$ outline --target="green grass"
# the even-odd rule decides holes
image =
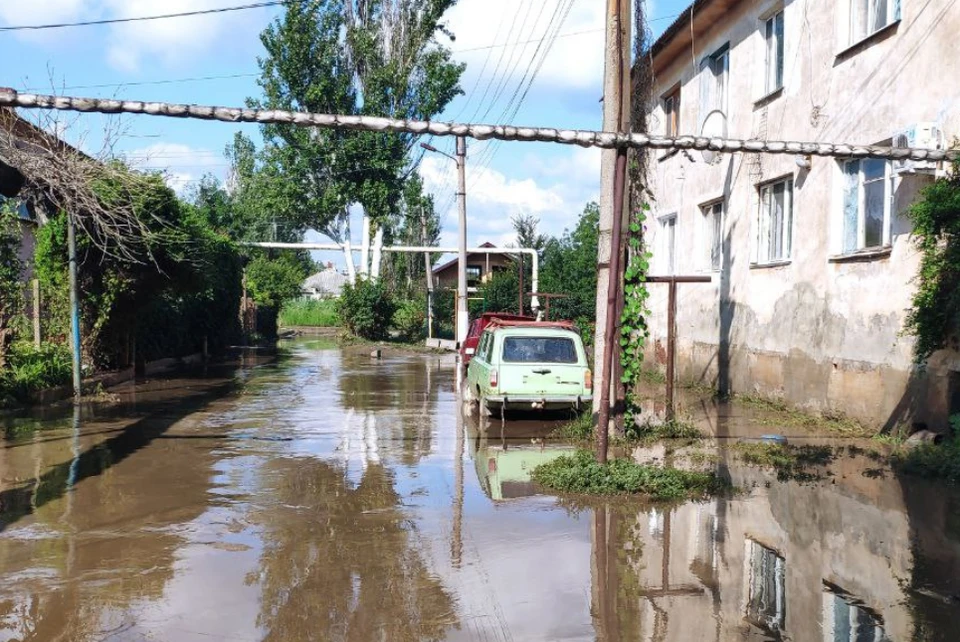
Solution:
[[[532,478],[543,487],[563,493],[586,495],[613,495],[630,494],[641,495],[657,501],[670,501],[701,498],[720,493],[726,486],[712,473],[694,472],[648,465],[641,465],[629,460],[616,459],[604,464],[597,463],[591,452],[582,450],[570,455],[564,455],[550,462],[538,466],[532,473]]]
[[[960,484],[960,440],[954,439],[942,444],[923,444],[905,452],[896,453],[893,457],[895,467],[908,475],[942,480],[951,484]]]
[[[593,437],[594,431],[593,417],[591,412],[586,411],[581,413],[571,420],[559,426],[553,431],[552,436],[560,439],[580,441],[584,441],[589,440]]]
[[[626,430],[626,440],[631,443],[652,443],[667,439],[696,440],[703,438],[701,431],[694,425],[686,421],[678,419],[671,419],[659,424],[646,423]]]
[[[796,426],[848,436],[870,436],[871,432],[857,421],[841,414],[828,412],[817,415],[810,414],[792,407],[782,400],[772,399],[751,394],[735,394],[732,399],[737,403],[776,415],[776,424]]]
[[[62,344],[43,343],[39,349],[28,342],[17,342],[12,346],[7,358],[7,367],[0,372],[0,407],[17,405],[28,400],[30,395],[41,390],[64,385],[70,381],[72,371],[70,350]]]
[[[340,325],[340,320],[337,308],[337,299],[331,299],[319,300],[301,299],[288,302],[283,305],[279,315],[279,325],[283,327],[336,327]]]
[[[817,446],[811,445],[793,446],[760,442],[740,442],[730,447],[744,463],[775,470],[779,480],[811,481],[824,478],[822,472],[814,469],[822,469],[830,464],[836,457],[836,451],[828,446]]]

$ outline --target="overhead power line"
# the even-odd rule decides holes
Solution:
[[[285,5],[304,0],[272,0],[268,1],[228,7],[215,8],[167,14],[82,21],[69,23],[57,23],[34,25],[20,25],[0,27],[0,31],[19,31],[28,30],[33,31],[77,27],[93,26],[156,20],[214,14]]]
[[[546,142],[585,147],[649,149],[683,149],[706,150],[724,153],[758,153],[846,158],[872,158],[892,160],[960,161],[960,150],[909,148],[841,143],[747,140],[687,136],[673,137],[650,136],[642,133],[619,133],[588,130],[567,130],[545,127],[522,127],[503,125],[448,123],[375,117],[198,105],[45,95],[21,94],[10,88],[0,88],[0,107],[35,109],[52,109],[85,113],[132,114],[194,119],[232,123],[279,124],[344,130],[407,133],[416,135],[463,136],[481,140],[491,139],[524,142]]]

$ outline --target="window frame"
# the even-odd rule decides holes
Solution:
[[[764,97],[769,96],[783,89],[785,77],[785,58],[786,52],[785,48],[786,30],[785,15],[784,8],[780,9],[762,19],[765,57],[763,92]],[[776,57],[776,74],[771,73],[771,57]],[[771,42],[771,39],[775,39],[775,49]],[[777,33],[777,24],[778,18],[780,29]],[[772,74],[775,82],[771,83]]]
[[[848,34],[847,45],[852,46],[869,39],[876,34],[899,22],[902,17],[902,0],[883,0],[887,16],[884,23],[878,26],[876,22],[877,18],[875,0],[850,0],[847,13],[848,27]],[[860,15],[862,15],[864,22],[860,24]],[[857,10],[863,7],[862,12]]]
[[[724,259],[723,240],[726,215],[726,203],[724,197],[702,203],[699,207],[701,218],[701,240],[700,255],[704,265],[701,271],[713,273],[722,272]],[[708,219],[715,215],[713,210],[719,206],[719,223],[713,222],[708,223]]]
[[[678,223],[678,215],[674,212],[657,218],[660,225],[660,232],[664,235],[661,244],[661,248],[664,258],[664,264],[662,268],[665,274],[669,275],[673,275],[677,274],[677,259],[676,244],[677,238],[676,234]],[[670,229],[672,226],[672,238],[670,235]]]
[[[664,114],[664,135],[667,137],[678,137],[680,129],[681,89],[681,84],[679,83],[661,97],[661,104]]]
[[[726,116],[728,111],[730,98],[730,60],[731,50],[730,43],[727,42],[710,54],[704,57],[701,61],[699,71],[701,77],[700,82],[700,110],[698,135],[708,115],[714,111],[720,111]],[[711,93],[711,105],[706,105],[706,94],[709,88]],[[717,63],[720,59],[724,61],[722,68],[718,74],[717,70]],[[709,83],[712,79],[715,88],[710,89]],[[722,82],[717,82],[717,77],[722,77]],[[710,76],[706,73],[709,68]],[[719,88],[719,96],[716,95]]]
[[[758,204],[755,217],[756,231],[754,235],[754,251],[752,265],[757,266],[780,265],[793,261],[792,242],[795,236],[795,180],[793,174],[788,174],[757,185]],[[781,256],[773,257],[769,254],[770,240],[769,235],[764,233],[770,229],[769,222],[772,208],[765,210],[766,201],[765,196],[765,190],[769,192],[771,199],[775,194],[775,187],[784,184],[784,214],[781,226]]]
[[[840,256],[884,250],[892,246],[892,225],[897,176],[893,170],[891,161],[866,158],[853,158],[840,160],[841,180],[840,236],[839,251]],[[879,244],[867,245],[867,185],[882,183],[883,187],[881,228]],[[851,189],[850,178],[854,175],[847,169],[854,164],[858,165],[856,176],[857,203],[855,247],[848,247],[847,211]],[[868,163],[883,163],[883,173],[881,177],[868,178],[865,168]]]

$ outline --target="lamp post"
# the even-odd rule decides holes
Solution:
[[[458,190],[457,194],[459,215],[458,246],[458,279],[456,329],[456,340],[459,347],[466,338],[468,330],[467,288],[466,263],[467,258],[466,249],[466,192],[465,175],[466,141],[464,136],[456,136],[456,156],[445,153],[426,143],[421,143],[420,146],[425,150],[441,154],[453,160],[457,164],[458,176]]]

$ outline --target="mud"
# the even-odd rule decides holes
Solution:
[[[725,640],[865,641],[954,640],[960,638],[960,497],[956,492],[899,478],[860,451],[837,458],[830,477],[818,483],[779,482],[771,471],[744,466],[719,447],[710,461],[744,492],[704,503],[659,507],[634,500],[581,501],[544,496],[528,479],[535,464],[570,450],[548,437],[562,417],[510,417],[505,426],[462,419],[455,393],[455,364],[448,356],[384,354],[380,360],[322,339],[293,341],[277,361],[252,356],[235,366],[139,383],[120,391],[120,403],[0,419],[0,640],[561,640],[648,641]],[[737,415],[726,415],[725,436],[739,434]],[[760,428],[747,422],[742,434],[753,435]]]

